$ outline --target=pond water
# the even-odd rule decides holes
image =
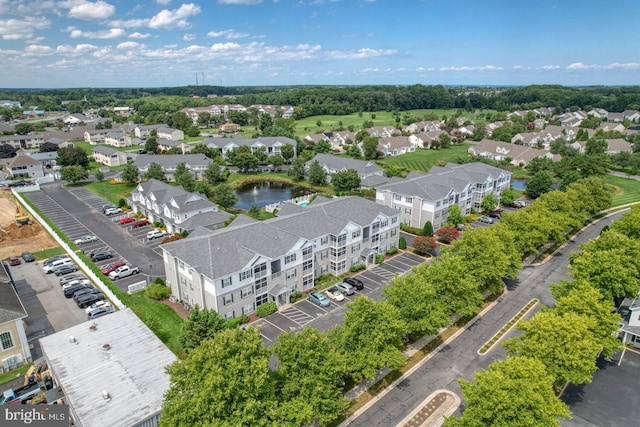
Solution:
[[[514,189],[521,190],[526,190],[527,186],[527,180],[525,179],[513,179],[511,183],[511,184]]]
[[[238,202],[233,206],[238,209],[249,210],[254,203],[259,209],[269,204],[288,200],[311,193],[311,191],[303,187],[277,182],[271,182],[267,181],[257,183],[247,184],[235,190],[235,193],[238,198]]]

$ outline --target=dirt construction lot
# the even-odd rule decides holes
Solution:
[[[10,256],[19,256],[24,251],[37,252],[46,249],[53,248],[58,246],[51,236],[36,222],[31,221],[30,224],[21,226],[15,223],[16,204],[11,192],[5,191],[0,191],[0,259],[5,259]]]

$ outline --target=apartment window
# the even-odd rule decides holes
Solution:
[[[351,248],[351,252],[352,254],[356,252],[360,251],[360,245],[359,243],[357,244],[352,246]]]
[[[311,246],[304,248],[302,251],[303,255],[311,255],[313,251],[313,248]]]
[[[225,314],[225,319],[227,320],[231,320],[235,318],[235,316],[234,311],[230,311]]]
[[[296,269],[289,269],[288,271],[287,269],[286,278],[288,279],[292,279],[290,278],[296,277]]]
[[[267,302],[268,300],[268,294],[262,294],[264,295],[257,296],[256,299],[256,306],[259,306]]]
[[[400,212],[402,208],[400,207],[402,206],[395,206],[394,209],[399,212]]]
[[[255,309],[254,310],[254,306],[253,302],[242,307],[242,311],[243,315],[246,315],[252,313]]]
[[[325,250],[320,253],[320,259],[322,260],[327,258],[328,256],[328,250]]]
[[[353,258],[351,261],[351,266],[354,266],[360,264],[360,260],[357,258]]]
[[[0,334],[0,344],[2,348],[3,351],[13,348],[15,346],[13,341],[12,336],[10,331],[7,331]]]
[[[395,237],[397,234],[397,229],[393,229],[392,231],[391,229],[391,237]]]
[[[321,268],[321,274],[326,274],[328,271],[329,270],[329,266],[327,265],[323,265]]]
[[[412,197],[408,197],[408,195],[405,200],[406,200],[407,203],[412,203]]]
[[[396,224],[398,222],[398,218],[397,217],[393,217],[391,221],[393,223],[391,224]]]
[[[264,288],[266,291],[267,283],[267,279],[266,277],[255,281],[255,289],[256,293],[260,293],[260,291]]]
[[[337,249],[335,248],[331,248],[331,256],[334,257],[344,256],[346,252],[346,248],[344,247],[342,247]]]
[[[230,304],[233,303],[233,294],[223,295],[223,305],[225,306]]]
[[[440,212],[438,211],[436,212],[435,213],[435,218],[439,218],[440,216]]]
[[[321,245],[327,245],[329,241],[329,237],[328,236],[324,236],[326,237],[321,238]]]
[[[313,268],[313,260],[306,260],[308,261],[304,261],[303,266],[303,271],[305,271]]]
[[[331,235],[331,242],[333,243],[337,243],[337,246],[344,246],[346,242],[346,234],[342,234],[338,236]]]
[[[296,253],[288,255],[285,258],[285,264],[291,263],[295,261],[296,259]]]
[[[357,230],[357,231],[352,232],[352,239],[356,239],[360,237],[361,235],[361,230]]]
[[[388,219],[386,220],[381,221],[381,225],[380,223],[381,228],[387,227],[389,223]]]
[[[394,196],[394,200],[401,201],[401,196],[399,194],[395,194]]]
[[[262,263],[262,264],[255,266],[253,270],[256,277],[260,275],[260,273],[265,273],[267,268],[266,263]]]
[[[232,285],[232,278],[230,277],[228,278],[222,279],[222,288],[224,288]]]
[[[314,286],[314,282],[313,275],[308,275],[303,278],[303,290],[307,290],[313,287]]]
[[[244,288],[241,291],[241,298],[245,298],[248,296],[253,294],[253,287],[251,286]]]
[[[411,208],[405,208],[405,213],[407,214],[411,214]]]
[[[247,270],[249,271],[244,271],[239,274],[239,277],[240,281],[243,281],[249,278],[253,277],[253,271],[251,270]]]

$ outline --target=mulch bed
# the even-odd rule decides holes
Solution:
[[[428,419],[432,415],[446,402],[448,397],[447,393],[438,393],[428,402],[408,421],[402,427],[418,427],[423,425]]]
[[[167,299],[160,301],[160,302],[172,308],[181,318],[186,319],[189,317],[189,311],[181,304],[177,302],[173,302],[168,299]]]

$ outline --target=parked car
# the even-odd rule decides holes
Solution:
[[[66,298],[72,298],[75,293],[80,290],[89,287],[89,285],[86,285],[82,283],[78,283],[73,285],[69,286],[64,289],[63,288],[63,293]]]
[[[140,219],[142,220],[137,220],[133,222],[132,226],[133,228],[137,228],[145,226],[149,224],[149,221],[146,219]]]
[[[48,274],[52,273],[55,269],[64,265],[69,265],[73,264],[70,258],[63,258],[56,260],[51,263],[46,265],[43,267],[43,271],[47,274]]]
[[[76,299],[76,303],[79,308],[85,308],[99,301],[105,300],[105,296],[101,293],[91,293],[82,295]]]
[[[353,286],[348,283],[342,282],[339,283],[334,286],[345,295],[350,295],[354,294],[355,290]]]
[[[90,255],[90,259],[95,262],[104,260],[112,258],[113,256],[110,252],[104,251],[100,251],[93,253]]]
[[[79,298],[84,295],[95,294],[101,293],[100,290],[94,287],[86,287],[84,288],[79,290],[74,293],[73,296],[74,301],[78,301]]]
[[[82,274],[70,274],[68,275],[63,276],[65,277],[60,278],[59,282],[61,286],[74,280],[78,280],[85,279],[87,277]]]
[[[97,308],[104,307],[111,307],[111,303],[109,301],[105,300],[102,300],[94,302],[85,308],[86,313],[88,314],[92,311]]]
[[[117,207],[111,204],[107,204],[102,206],[102,212],[105,213],[107,209],[116,208],[117,208]]]
[[[325,293],[329,298],[334,300],[337,301],[343,301],[345,298],[341,291],[333,287],[326,290]]]
[[[138,154],[145,154],[148,152],[144,149],[139,149],[138,152]]]
[[[355,277],[348,277],[344,279],[343,280],[343,281],[354,287],[357,290],[362,290],[364,287],[364,283],[359,279]]]
[[[149,231],[146,236],[148,240],[152,240],[156,238],[160,238],[165,236],[166,234],[167,233],[163,230],[162,230],[154,229],[156,230]]]
[[[63,259],[68,259],[70,258],[66,255],[56,255],[47,259],[42,263],[43,267],[49,265],[58,260]]]
[[[117,261],[112,263],[111,263],[106,266],[102,269],[102,273],[106,275],[107,275],[118,268],[127,264],[123,261]]]
[[[316,291],[314,291],[309,294],[309,301],[310,301],[322,307],[327,307],[331,304],[330,303],[329,299],[321,293]]]
[[[53,273],[57,276],[59,276],[71,273],[78,271],[78,267],[74,264],[73,263],[71,264],[66,264],[58,267],[53,270]]]
[[[113,207],[111,208],[107,208],[104,213],[108,216],[118,214],[123,212],[121,208],[117,207]]]
[[[487,217],[494,219],[500,219],[500,214],[494,211],[487,213]]]
[[[509,206],[513,208],[518,209],[522,208],[526,206],[526,203],[521,200],[517,200],[515,201],[509,205]]]
[[[85,278],[81,279],[76,279],[68,282],[62,285],[62,287],[63,291],[71,287],[78,285],[88,286],[91,285],[91,281],[88,279]]]
[[[10,266],[16,266],[21,264],[21,262],[19,258],[15,256],[11,256],[7,259]]]
[[[92,320],[103,316],[111,313],[116,312],[115,311],[114,307],[110,306],[108,307],[103,307],[97,308],[91,311],[87,316],[88,320]]]
[[[22,256],[23,260],[27,263],[35,261],[35,258],[33,254],[32,254],[28,251],[24,251],[22,254]]]
[[[86,235],[74,240],[74,244],[79,245],[81,244],[93,242],[98,240],[97,236],[93,235]]]
[[[120,224],[127,224],[133,222],[135,222],[135,218],[133,217],[124,217],[120,219]]]
[[[487,224],[492,224],[493,222],[492,218],[491,218],[487,216],[484,216],[480,217],[476,220],[479,222]]]

